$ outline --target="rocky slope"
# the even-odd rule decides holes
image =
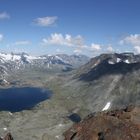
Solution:
[[[116,53],[112,54],[101,54],[101,55],[91,59],[88,63],[79,68],[79,69],[76,76],[81,80],[86,81],[92,81],[96,80],[101,77],[107,75],[114,74],[126,74],[135,70],[138,70],[140,67],[140,55],[135,55],[132,53],[125,53],[119,54]]]
[[[71,95],[78,98],[82,99],[88,109],[92,111],[93,109],[96,111],[101,111],[108,104],[109,108],[110,108],[114,109],[118,107],[119,108],[126,105],[133,104],[140,104],[140,96],[139,91],[140,93],[140,88],[139,84],[140,80],[139,75],[140,77],[140,55],[135,55],[131,53],[124,53],[122,54],[103,54],[94,58],[93,58],[86,64],[80,67],[75,73],[71,75],[71,77],[67,83],[63,85],[63,90],[67,89],[67,92],[70,91]]]
[[[139,140],[140,138],[140,107],[134,107],[130,106],[124,109],[107,112],[108,113],[104,112],[95,114],[92,114],[88,116],[82,121],[79,123],[73,125],[69,130],[64,133],[65,137],[65,140]]]

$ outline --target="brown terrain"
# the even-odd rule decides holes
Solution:
[[[66,140],[140,140],[140,107],[136,107],[130,106],[124,109],[106,112],[96,113],[98,114],[92,114],[88,116],[82,121],[73,125],[69,130],[64,133],[65,139]]]

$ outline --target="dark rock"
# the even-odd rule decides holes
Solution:
[[[66,140],[139,140],[140,138],[140,107],[136,107],[132,108],[131,106],[124,109],[111,111],[107,113],[103,112],[99,113],[97,113],[97,115],[90,117],[88,117],[79,123],[74,124],[69,130],[64,133],[65,139]],[[127,108],[130,111],[126,111]]]
[[[5,137],[4,138],[0,138],[0,140],[14,140],[11,134],[12,133],[7,133]]]
[[[69,118],[70,120],[77,123],[81,121],[81,118],[78,114],[74,113],[70,115]]]

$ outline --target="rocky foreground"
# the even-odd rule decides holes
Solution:
[[[107,112],[98,113],[96,114],[92,114],[88,116],[82,121],[79,123],[73,125],[69,130],[64,133],[65,139],[66,140],[140,140],[140,107],[136,107],[130,106],[124,109]]]
[[[14,140],[11,134],[12,133],[7,133],[7,134],[4,138],[0,138],[0,140]]]
[[[111,111],[107,112],[95,113],[89,115],[82,121],[73,125],[69,130],[64,133],[65,139],[66,140],[140,140],[140,107],[128,106],[130,107],[123,108],[125,109]],[[4,138],[0,138],[0,140],[14,140],[11,134],[9,132]],[[49,139],[52,140],[54,139]]]

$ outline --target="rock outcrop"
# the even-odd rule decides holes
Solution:
[[[11,134],[12,133],[7,133],[7,134],[4,138],[0,138],[0,140],[14,140]]]
[[[69,130],[64,133],[65,139],[66,140],[140,140],[140,107],[136,107],[130,106],[124,109],[106,112],[96,113],[98,114],[92,114],[88,116],[82,121],[79,123],[74,124]]]

